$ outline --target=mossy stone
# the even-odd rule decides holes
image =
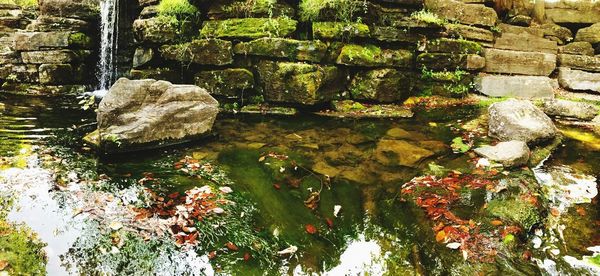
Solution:
[[[180,80],[180,73],[170,68],[152,68],[148,69],[132,69],[129,74],[130,79],[150,79],[165,80],[173,82]]]
[[[436,40],[430,41],[426,44],[425,51],[428,52],[458,53],[459,54],[478,54],[482,52],[482,47],[479,43],[462,39],[457,39],[441,38]]]
[[[296,60],[318,62],[322,60],[326,53],[327,49],[327,45],[319,40],[311,41],[306,41],[283,38],[261,38],[247,42],[242,42],[237,44],[234,48],[234,54],[251,55],[281,58],[285,58],[291,60]]]
[[[379,69],[363,72],[359,72],[353,79],[350,85],[349,90],[353,98],[359,100],[372,100],[382,102],[391,102],[400,101],[411,95],[413,87],[413,80],[417,77],[415,73],[408,72],[391,69],[385,68],[387,69]]]
[[[249,70],[241,68],[227,68],[229,69],[220,70],[204,71],[200,72],[195,75],[195,84],[200,87],[205,88],[211,94],[227,96],[236,96],[238,91],[254,88],[254,75]]]
[[[259,79],[264,89],[264,95],[266,100],[276,102],[298,103],[309,105],[333,99],[336,93],[341,92],[344,88],[343,75],[338,67],[313,64],[285,62],[261,61],[256,67]]]
[[[295,16],[295,11],[293,7],[283,1],[262,0],[248,1],[238,1],[229,0],[225,1],[215,1],[209,6],[207,14],[209,19],[214,20],[218,20],[231,18],[260,17],[287,17],[291,18]]]
[[[227,38],[250,39],[254,39],[264,37],[284,37],[288,36],[296,30],[297,21],[287,18],[237,18],[234,19],[207,21],[204,24],[200,33],[201,37],[214,38]]]
[[[456,69],[473,70],[477,70],[483,68],[485,64],[486,59],[478,55],[470,54],[439,53],[423,53],[418,55],[416,60],[416,64],[418,68],[424,68],[434,70],[438,70],[442,71],[451,68]]]
[[[540,213],[537,207],[530,203],[523,200],[509,199],[503,200],[497,199],[489,202],[487,206],[487,210],[489,214],[495,217],[512,222],[517,223],[527,231],[534,225],[541,221]]]
[[[370,35],[370,31],[369,26],[361,23],[339,22],[314,22],[312,25],[313,31],[313,35],[316,39],[333,40],[340,40],[358,38],[368,38]]]
[[[75,33],[71,33],[68,38],[68,41],[69,47],[78,48],[91,49],[93,46],[93,42],[91,38],[87,35],[83,33],[79,32]]]
[[[225,65],[233,63],[232,43],[229,41],[218,39],[198,39],[191,42],[174,45],[163,45],[159,51],[164,59],[178,61],[184,63],[193,63],[207,65]]]
[[[377,46],[371,44],[365,45],[348,44],[348,45],[343,46],[336,62],[338,64],[369,67],[384,66],[389,66],[405,68],[411,68],[413,65],[413,54],[411,51],[402,49],[398,50],[382,49]]]

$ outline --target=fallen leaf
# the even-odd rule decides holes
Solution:
[[[446,234],[444,230],[442,230],[438,232],[437,233],[435,237],[436,241],[439,242],[443,242],[446,238]]]
[[[461,243],[455,242],[451,243],[449,243],[445,246],[448,248],[455,250],[461,247]]]
[[[554,207],[550,209],[550,213],[554,216],[556,217],[560,216],[560,212],[556,207],[555,209]]]
[[[314,225],[310,224],[306,224],[305,227],[306,232],[310,234],[315,234],[317,233],[317,229]]]
[[[9,264],[7,260],[0,260],[0,271],[1,271],[7,268]]]
[[[330,229],[333,228],[334,224],[332,219],[330,218],[326,218],[326,222]]]
[[[499,226],[503,225],[503,222],[499,220],[492,220],[491,223],[493,226]]]
[[[216,256],[216,251],[211,251],[210,253],[209,251],[208,258],[210,259],[214,259]]]
[[[251,258],[251,254],[247,252],[246,252],[243,257],[244,262],[245,261],[249,261]]]
[[[278,255],[291,255],[295,253],[298,249],[299,248],[295,246],[291,246],[287,248],[277,252]]]
[[[576,211],[580,216],[586,216],[587,212],[586,211],[583,207],[578,207],[577,206]]]
[[[235,244],[231,242],[227,242],[225,245],[229,250],[234,251],[238,251],[239,249]]]
[[[320,193],[316,192],[312,192],[309,196],[304,202],[304,205],[308,208],[312,210],[315,210],[318,206],[319,200],[320,202]]]
[[[282,188],[281,187],[280,184],[275,183],[274,185],[273,183],[273,187],[278,190]]]

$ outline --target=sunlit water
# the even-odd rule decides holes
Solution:
[[[403,129],[419,141],[448,144],[455,135],[448,126],[457,124],[457,118],[420,118],[408,120],[360,120],[325,118],[305,115],[290,118],[238,115],[237,117],[221,116],[214,127],[215,135],[193,144],[110,158],[98,158],[78,145],[71,150],[84,153],[95,165],[86,169],[111,177],[110,184],[118,189],[114,194],[123,199],[129,188],[150,172],[156,179],[150,187],[162,192],[183,191],[202,184],[198,179],[187,177],[173,167],[173,163],[187,155],[208,159],[226,168],[235,184],[233,188],[245,193],[260,208],[260,225],[301,249],[293,258],[281,260],[281,267],[273,269],[268,273],[307,275],[314,273],[329,275],[406,275],[424,273],[433,275],[462,274],[469,265],[459,254],[435,242],[430,225],[423,221],[422,210],[409,203],[400,201],[398,195],[400,186],[425,169],[427,161],[414,168],[387,168],[362,155],[373,151],[379,141],[388,137],[390,129]],[[66,175],[69,185],[57,192],[53,172],[39,166],[39,156],[30,154],[31,146],[43,148],[58,135],[82,136],[76,129],[93,129],[93,114],[81,111],[66,100],[45,100],[9,96],[1,98],[0,141],[0,156],[26,156],[25,167],[4,169],[0,174],[0,191],[20,194],[8,219],[27,224],[47,243],[48,275],[107,273],[121,274],[108,264],[94,264],[89,255],[73,253],[76,248],[95,244],[102,233],[98,225],[89,220],[88,214],[79,214],[86,203],[82,195],[86,183],[80,183],[77,175]],[[577,266],[582,257],[591,254],[587,247],[600,244],[600,234],[595,224],[599,219],[598,206],[591,195],[589,203],[573,202],[587,211],[584,220],[569,206],[561,206],[565,220],[576,220],[584,222],[566,227],[563,232],[566,244],[553,240],[559,235],[542,235],[544,248],[536,250],[532,262],[520,260],[502,261],[494,265],[496,273],[523,274],[564,274],[572,271],[568,265]],[[336,165],[339,175],[322,194],[319,206],[315,212],[308,210],[303,203],[307,192],[285,186],[273,189],[279,180],[264,169],[259,157],[267,151],[287,152],[296,155],[314,170],[319,162]],[[208,259],[206,255],[197,255],[194,251],[176,250],[167,246],[161,252],[155,272],[161,275],[190,273],[211,275],[215,273],[254,275],[264,273],[266,269],[255,262],[240,262],[232,267]],[[575,140],[568,139],[544,164],[536,169],[537,177],[546,182],[553,168],[563,168],[591,186],[600,175],[600,153]],[[335,206],[341,206],[340,214],[330,235],[325,238],[307,235],[304,224],[325,225],[324,218],[333,218]],[[437,156],[428,160],[450,168],[465,162],[466,158],[445,148]],[[486,195],[476,195],[464,206],[465,210],[478,208]],[[577,273],[593,274],[594,270],[585,268]],[[550,253],[554,247],[560,251],[556,257]],[[87,266],[78,267],[83,260]]]

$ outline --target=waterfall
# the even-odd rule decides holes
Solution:
[[[116,69],[116,57],[118,49],[118,38],[119,4],[119,0],[100,0],[100,13],[101,17],[100,26],[101,35],[100,44],[100,52],[97,76],[99,81],[99,85],[95,94],[103,96],[113,83],[115,80],[117,74]]]

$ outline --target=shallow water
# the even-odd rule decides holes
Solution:
[[[203,180],[187,176],[172,165],[186,156],[210,161],[224,169],[233,182],[232,188],[258,207],[257,225],[248,225],[270,235],[275,234],[286,245],[299,247],[294,257],[277,259],[277,266],[268,268],[257,260],[243,261],[241,255],[234,258],[217,258],[209,262],[207,255],[196,255],[169,244],[156,245],[148,255],[163,266],[154,270],[168,274],[197,273],[204,267],[206,273],[257,275],[266,274],[393,275],[429,274],[434,275],[462,275],[470,273],[535,274],[549,273],[550,269],[525,260],[499,256],[495,263],[480,267],[464,260],[461,254],[435,241],[432,226],[420,208],[402,199],[400,193],[402,184],[423,173],[431,162],[453,169],[464,169],[469,156],[452,153],[449,146],[453,138],[460,134],[452,129],[476,114],[470,110],[456,110],[454,118],[434,113],[408,120],[363,120],[328,118],[305,114],[293,117],[268,117],[257,115],[219,116],[214,129],[214,135],[197,142],[169,148],[108,158],[100,157],[76,142],[85,131],[93,128],[93,114],[79,110],[76,104],[66,99],[53,100],[12,96],[1,96],[0,156],[28,156],[25,166],[2,171],[2,175],[13,179],[0,184],[27,183],[8,220],[28,224],[47,244],[49,275],[78,274],[133,274],[117,265],[122,257],[142,266],[147,265],[140,257],[126,255],[141,249],[131,249],[103,253],[101,242],[107,235],[97,223],[92,222],[90,214],[78,215],[85,204],[80,195],[84,185],[76,179],[83,175],[94,175],[108,179],[101,189],[123,200],[151,172],[153,180],[142,184],[165,196],[174,191],[182,192],[206,184]],[[572,207],[561,218],[587,223],[571,224],[564,230],[566,246],[545,237],[545,244],[559,244],[561,252],[558,257],[549,255],[544,249],[534,250],[534,260],[554,259],[558,264],[557,272],[572,272],[571,268],[557,259],[568,254],[578,258],[590,254],[585,247],[600,245],[600,234],[595,223],[600,220],[597,201],[577,205],[587,210],[583,220]],[[579,174],[600,178],[600,153],[584,142],[568,138],[539,169],[545,171],[553,167],[564,166]],[[36,165],[36,158],[43,159],[44,155],[30,155],[31,146],[44,148],[57,142],[67,146],[67,150],[80,153],[83,159],[63,159],[68,167],[77,167],[78,174],[63,176],[72,184],[57,190],[48,171]],[[400,160],[408,166],[383,165],[399,161],[385,154],[377,154],[377,147],[390,139],[395,147],[409,145],[427,149],[433,155],[422,160]],[[469,218],[486,203],[486,192],[474,191],[460,201],[455,214]],[[296,171],[281,171],[284,167],[273,159],[260,160],[268,152],[287,155],[298,164]],[[321,189],[319,205],[313,212],[303,203],[311,192]],[[306,224],[314,225],[320,234],[307,234]],[[106,216],[117,209],[103,208]],[[342,206],[338,216],[334,215],[335,206]],[[320,174],[331,175],[330,181]]]

